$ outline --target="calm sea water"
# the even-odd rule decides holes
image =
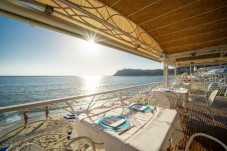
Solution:
[[[95,76],[91,76],[77,77],[79,76],[71,77],[38,77],[30,76],[32,77],[24,76],[13,76],[11,77],[0,77],[0,107],[19,104],[44,100],[53,99],[71,96],[80,95],[91,93],[100,92],[121,88],[143,84],[145,84],[157,81],[161,81],[163,80],[162,76],[141,76],[131,77],[109,76],[105,76],[101,77]]]
[[[46,100],[66,97],[78,95],[88,94],[97,92],[101,92],[111,90],[132,86],[151,83],[154,82],[158,82],[163,80],[163,76],[131,76],[127,77],[113,76],[105,76],[101,77],[97,76],[90,76],[80,77],[76,76],[72,77],[50,77],[18,76],[6,76],[4,77],[0,77],[0,107],[4,107],[7,106],[40,101]],[[19,112],[8,118],[7,117],[4,121],[0,122],[0,131],[9,125],[16,125],[18,122],[23,123],[23,113]],[[41,110],[29,111],[29,119],[40,117],[44,118],[44,112],[42,108]],[[6,113],[0,114],[0,119],[6,117],[14,112],[8,112]],[[56,110],[51,112],[53,116],[53,112],[64,114],[63,110]]]

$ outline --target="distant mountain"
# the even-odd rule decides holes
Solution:
[[[161,69],[150,70],[134,69],[121,69],[123,70],[119,70],[112,76],[159,76],[163,75],[163,70]],[[171,74],[169,75],[174,74],[174,69],[169,69],[169,74]]]

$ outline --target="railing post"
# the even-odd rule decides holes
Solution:
[[[87,112],[88,111],[90,107],[93,100],[95,99],[96,95],[94,95],[89,103],[89,104],[87,108]]]
[[[72,112],[74,113],[76,111],[74,109],[68,101],[66,101],[65,104],[69,106]]]

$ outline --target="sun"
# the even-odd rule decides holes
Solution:
[[[101,48],[99,44],[95,43],[96,42],[92,39],[88,40],[90,41],[82,41],[84,42],[80,44],[82,48],[83,53],[87,56],[93,55],[91,56],[97,55],[100,51]]]

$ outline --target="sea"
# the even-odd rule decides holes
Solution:
[[[80,95],[89,94],[93,93],[100,92],[133,86],[155,82],[163,81],[163,76],[0,76],[0,108],[3,107],[21,104],[25,103],[36,102],[40,101],[66,97]],[[23,117],[18,113],[9,118],[2,120],[6,123],[11,123],[22,119]],[[12,113],[5,113],[0,115],[0,119],[5,117]],[[36,116],[41,113],[33,113],[33,116]]]

